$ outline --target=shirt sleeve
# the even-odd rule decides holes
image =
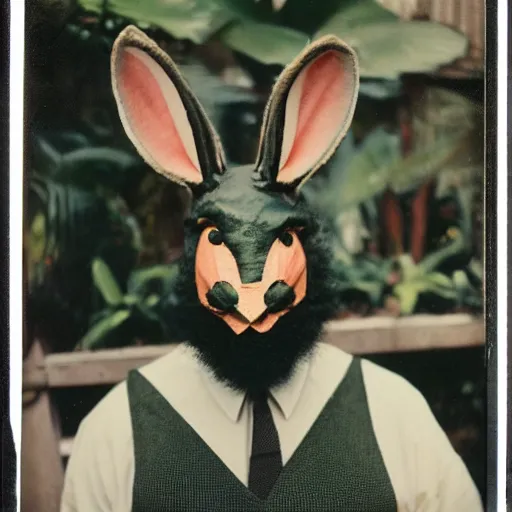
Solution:
[[[108,455],[108,446],[106,453],[101,436],[97,436],[92,425],[90,426],[84,419],[74,440],[72,451],[66,470],[64,486],[61,503],[61,512],[85,512],[89,511],[102,512],[113,512],[111,500],[109,494],[109,468],[111,464]]]
[[[362,365],[369,407],[376,436],[396,497],[399,512],[482,512],[483,508],[478,491],[463,461],[454,449],[446,434],[439,424],[422,394],[413,386],[399,375],[376,365],[366,360]]]
[[[126,388],[123,383],[110,392],[82,422],[75,438],[66,470],[60,512],[125,512],[131,509],[132,490],[134,473],[133,446]]]
[[[414,439],[415,466],[418,478],[417,503],[417,512],[452,512],[456,511],[473,512],[484,512],[480,496],[465,464],[451,444],[446,434],[440,426],[423,396],[415,390],[417,404],[415,419],[417,435]]]

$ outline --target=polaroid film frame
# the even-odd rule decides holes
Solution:
[[[486,112],[485,204],[486,272],[486,329],[488,404],[488,423],[487,510],[506,510],[507,440],[507,281],[507,232],[503,224],[508,221],[507,196],[507,71],[508,67],[507,42],[508,17],[506,0],[497,0],[496,2],[486,1],[486,92],[485,96]],[[8,338],[10,354],[10,397],[9,410],[17,456],[16,473],[16,484],[18,508],[20,503],[20,478],[23,318],[24,307],[22,290],[23,232],[20,210],[23,206],[23,190],[24,96],[25,92],[24,73],[25,32],[19,28],[25,26],[25,6],[23,0],[11,0],[10,4],[9,115],[9,261],[9,291]]]

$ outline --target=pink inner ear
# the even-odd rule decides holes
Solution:
[[[122,54],[118,75],[119,90],[122,100],[124,120],[127,124],[139,152],[157,165],[163,170],[188,182],[201,183],[202,177],[198,164],[194,165],[192,158],[197,162],[197,154],[191,154],[195,147],[187,151],[182,137],[184,132],[187,139],[193,138],[188,124],[178,131],[174,118],[181,120],[186,119],[186,113],[175,87],[159,66],[147,55],[148,63],[144,62],[136,53],[126,49]],[[169,105],[169,98],[174,99],[174,105]],[[188,146],[192,145],[189,139]]]
[[[343,127],[349,105],[352,98],[352,91],[346,82],[351,79],[346,74],[341,59],[333,50],[317,59],[304,70],[304,79],[296,82],[290,91],[286,107],[292,107],[297,100],[291,95],[299,94],[297,123],[293,123],[293,113],[286,112],[284,141],[289,137],[293,137],[287,160],[282,166],[277,178],[281,182],[292,182],[310,170],[322,157],[332,145]],[[299,88],[294,90],[296,84]]]

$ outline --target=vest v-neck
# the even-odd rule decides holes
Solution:
[[[245,492],[248,496],[258,502],[262,501],[244,485],[213,450],[208,445],[194,429],[180,414],[140,372],[133,370],[128,377],[128,387],[129,391],[135,391],[139,398],[145,397],[150,398],[152,403],[147,405],[151,408],[152,412],[157,414],[165,424],[172,425],[173,429],[179,429],[181,434],[178,439],[183,440],[185,437],[187,445],[193,445],[196,449],[200,451],[200,455],[208,458],[207,466],[211,465],[210,469],[214,471],[219,471],[226,475],[233,483],[238,488]]]
[[[135,473],[133,493],[133,511],[181,510],[192,511],[206,510],[239,511],[308,510],[303,497],[295,508],[287,508],[287,496],[300,494],[306,488],[324,481],[329,499],[352,503],[367,502],[355,495],[344,500],[343,493],[350,492],[347,485],[332,479],[332,470],[339,473],[339,466],[345,456],[331,451],[353,449],[347,461],[347,481],[360,493],[358,479],[370,475],[372,489],[381,487],[378,508],[343,509],[385,512],[396,509],[394,494],[371,425],[361,373],[360,359],[354,358],[346,374],[283,469],[269,495],[263,501],[248,489],[196,432],[148,380],[137,371],[130,372],[128,385],[135,451]],[[323,464],[337,466],[326,471],[321,468]],[[354,441],[361,451],[353,452]],[[362,428],[364,441],[358,439]],[[324,501],[316,499],[319,504],[325,505]],[[351,437],[341,442],[344,435]],[[355,470],[356,475],[349,475]]]

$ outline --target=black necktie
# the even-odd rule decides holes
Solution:
[[[282,459],[278,435],[267,400],[268,394],[262,394],[254,399],[253,406],[253,427],[252,450],[250,459],[249,480],[249,489],[262,500],[267,497],[275,483],[282,469]]]

